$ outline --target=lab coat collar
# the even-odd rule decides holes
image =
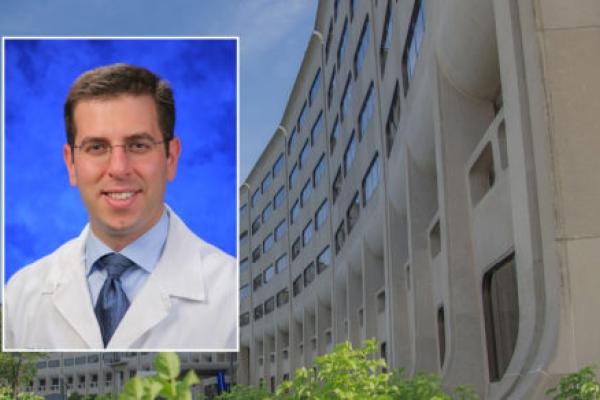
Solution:
[[[107,347],[111,349],[129,349],[134,342],[168,316],[174,298],[182,298],[191,301],[207,302],[207,295],[203,264],[202,249],[207,245],[193,234],[170,208],[170,217],[169,232],[163,253],[155,269],[137,295],[120,323]],[[45,290],[51,294],[56,308],[91,348],[102,349],[101,335],[90,298],[85,279],[84,243],[90,227],[86,226],[79,237],[68,245],[73,246],[57,261],[64,267],[58,268],[61,272],[58,278],[49,280]],[[191,253],[189,249],[198,249]]]

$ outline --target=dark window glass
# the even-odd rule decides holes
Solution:
[[[341,190],[342,182],[342,178],[341,167],[339,167],[335,177],[334,180],[332,187],[333,202],[335,205],[335,202]]]
[[[302,292],[303,285],[302,281],[303,277],[301,273],[299,276],[297,276],[293,283],[293,295],[294,297],[298,295]]]
[[[321,68],[318,68],[312,83],[311,86],[309,93],[309,104],[311,104],[315,101],[321,81]]]
[[[288,267],[288,260],[287,253],[284,253],[283,255],[276,260],[275,267],[277,273],[279,273],[284,270]]]
[[[256,320],[260,320],[263,316],[263,305],[261,304],[254,308],[254,319]]]
[[[374,106],[373,83],[371,83],[360,111],[358,120],[359,126],[359,136],[362,140],[367,131],[367,128],[372,117],[374,112]]]
[[[385,71],[385,67],[389,52],[391,48],[392,19],[391,18],[391,0],[388,0],[386,10],[384,21],[384,27],[382,33],[382,35],[379,52],[381,68],[381,73],[383,77]]]
[[[308,140],[307,140],[303,146],[301,151],[299,157],[298,165],[301,170],[305,164],[305,163],[308,158],[309,154],[309,149],[310,151]]]
[[[265,301],[264,306],[264,313],[267,314],[268,314],[274,311],[275,307],[275,298],[276,297],[272,296]]]
[[[322,110],[318,115],[312,128],[311,129],[311,142],[313,146],[314,146],[320,135],[322,130],[322,124],[323,126],[322,119]]]
[[[315,188],[318,187],[318,186],[325,171],[326,166],[324,157],[324,153],[319,160],[313,172],[313,183]]]
[[[289,293],[288,288],[284,288],[278,292],[276,297],[277,303],[277,307],[281,307],[289,302]]]
[[[257,291],[262,285],[262,275],[260,274],[254,278],[253,281],[253,291]]]
[[[326,198],[321,205],[319,207],[315,215],[315,230],[318,230],[325,222],[327,218],[328,212],[328,202]]]
[[[494,382],[499,381],[504,375],[514,352],[518,335],[519,317],[519,306],[516,267],[514,253],[493,267],[483,277],[483,298],[485,326],[490,380]]]
[[[334,122],[330,137],[330,154],[332,154],[339,139],[340,134],[339,121],[338,117],[337,116]]]
[[[250,322],[250,316],[248,312],[247,312],[240,315],[240,326],[242,327],[248,325]]]
[[[388,116],[386,121],[385,132],[386,140],[387,156],[390,156],[395,137],[397,130],[400,117],[399,85],[399,81],[396,81],[392,101],[388,112]]]
[[[279,156],[275,163],[274,163],[272,171],[273,171],[273,177],[274,179],[283,168],[284,157],[282,152]]]
[[[307,286],[314,281],[316,273],[315,266],[313,262],[311,262],[304,270],[304,275],[303,273],[304,279],[304,287],[308,287]]]
[[[407,37],[402,59],[402,69],[404,84],[404,95],[406,96],[411,81],[414,75],[416,63],[424,35],[425,31],[425,13],[422,0],[416,0],[415,2]]]
[[[377,152],[369,167],[362,182],[363,204],[366,205],[372,196],[376,189],[379,181],[379,166],[378,155]]]
[[[359,195],[357,191],[354,197],[347,210],[346,216],[347,218],[347,231],[349,235],[355,225],[359,218],[360,210],[360,206]]]
[[[338,254],[342,248],[345,242],[345,238],[346,238],[345,234],[344,221],[342,220],[337,230],[336,229],[335,240],[335,246],[336,254]]]
[[[318,255],[317,260],[317,273],[321,273],[322,272],[331,265],[331,256],[330,247],[328,246]]]
[[[301,247],[300,236],[299,238],[298,236],[292,245],[292,260],[293,260],[299,255]]]
[[[277,192],[274,198],[273,204],[275,209],[279,208],[282,205],[285,198],[285,188],[283,185]]]
[[[365,19],[356,51],[354,57],[354,63],[355,79],[357,78],[358,74],[362,68],[366,54],[369,42],[370,36],[369,21],[368,16]]]

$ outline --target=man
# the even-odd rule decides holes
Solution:
[[[116,63],[86,72],[75,81],[68,95],[64,109],[67,138],[63,154],[71,185],[77,186],[89,216],[89,223],[79,237],[65,244],[56,251],[21,270],[12,277],[5,291],[6,328],[4,346],[9,349],[164,349],[235,350],[237,341],[236,273],[234,259],[196,237],[163,201],[167,181],[174,179],[181,147],[179,139],[174,136],[175,108],[173,93],[168,83],[144,68]]]

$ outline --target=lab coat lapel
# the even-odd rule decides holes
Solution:
[[[111,349],[128,349],[145,334],[166,318],[174,305],[174,297],[182,297],[189,300],[200,301],[205,301],[204,280],[202,274],[202,262],[201,253],[194,239],[194,235],[176,215],[170,210],[169,232],[163,253],[156,267],[138,294],[120,323],[107,347]],[[198,248],[197,252],[190,251]]]
[[[51,277],[43,290],[50,295],[54,306],[67,322],[81,337],[90,348],[103,348],[100,330],[93,309],[90,296],[85,277],[84,267],[85,263],[84,245],[88,227],[82,232],[72,250],[64,254],[55,261],[56,265],[55,271],[59,271],[56,278]]]

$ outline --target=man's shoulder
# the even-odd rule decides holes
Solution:
[[[224,267],[228,265],[235,265],[235,258],[225,252],[216,246],[204,240],[191,231],[179,217],[173,213],[171,215],[172,229],[170,233],[175,237],[174,240],[181,240],[181,248],[188,252],[197,252],[205,263],[212,265],[219,265]]]
[[[66,264],[73,264],[78,252],[81,247],[80,237],[69,240],[53,252],[23,267],[12,276],[7,284],[7,290],[20,287],[25,285],[29,285],[33,282],[47,281],[56,278],[58,274],[66,268]]]

